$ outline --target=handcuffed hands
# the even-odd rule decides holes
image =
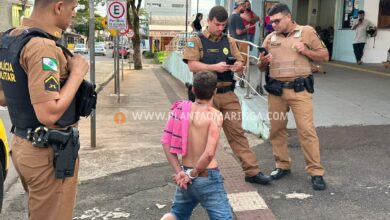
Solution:
[[[180,171],[179,173],[173,175],[172,177],[173,181],[179,188],[184,189],[186,190],[188,187],[188,185],[192,183],[191,179],[188,177],[184,171]]]

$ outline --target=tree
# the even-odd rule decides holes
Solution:
[[[78,33],[88,37],[89,35],[89,0],[79,0],[79,6],[83,6],[78,9],[76,17],[74,20],[73,27],[77,34]],[[97,14],[95,14],[95,30],[104,30],[104,29],[101,24],[103,17]],[[104,5],[105,0],[94,0],[94,3],[95,7],[100,4]]]
[[[127,20],[129,25],[133,30],[135,34],[134,33],[134,37],[130,40],[132,40],[134,53],[133,55],[134,65],[134,69],[142,69],[141,53],[140,46],[140,38],[139,27],[140,29],[139,16],[141,15],[142,11],[140,7],[141,7],[142,0],[138,0],[136,6],[136,0],[127,0],[128,4],[127,5],[127,9],[128,13]]]

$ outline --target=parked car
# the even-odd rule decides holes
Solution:
[[[95,55],[101,55],[106,56],[106,50],[104,46],[105,45],[95,45],[95,51],[94,49]]]
[[[4,195],[4,182],[7,175],[9,160],[8,153],[9,151],[7,139],[7,134],[2,121],[0,117],[0,211],[1,213],[3,199]]]
[[[75,53],[88,54],[88,49],[85,44],[76,44],[74,47],[74,48],[73,52]]]
[[[124,47],[120,45],[118,52],[119,56],[119,58],[122,58],[122,55],[125,59],[128,58],[129,54],[129,48],[125,47]],[[113,50],[112,57],[114,57],[115,50]]]
[[[102,47],[106,48],[106,46],[105,42],[95,42],[95,46],[104,46]]]

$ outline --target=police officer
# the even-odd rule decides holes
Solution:
[[[201,71],[211,71],[216,73],[218,78],[217,93],[214,97],[213,103],[215,107],[223,113],[224,117],[223,128],[229,143],[234,153],[238,158],[245,173],[245,180],[252,183],[267,184],[271,181],[270,177],[263,174],[258,166],[256,156],[253,151],[249,148],[249,144],[242,128],[241,111],[239,100],[233,91],[235,86],[235,82],[233,78],[233,72],[242,72],[243,68],[243,59],[237,47],[234,39],[223,34],[228,18],[228,12],[221,6],[215,6],[210,10],[208,20],[208,27],[201,33],[190,38],[187,44],[184,52],[183,61],[188,64],[189,69],[195,73]],[[237,60],[233,65],[227,64],[229,57],[231,61],[233,57]]]
[[[75,159],[74,171],[73,176],[58,180],[54,165],[55,156],[52,147],[39,147],[33,143],[31,136],[43,134],[50,129],[63,130],[69,127],[71,129],[77,122],[78,118],[75,114],[75,95],[89,68],[87,61],[80,54],[73,57],[65,56],[60,47],[56,46],[55,41],[61,38],[63,32],[67,29],[76,13],[76,8],[79,0],[35,0],[33,11],[29,19],[25,18],[21,26],[4,35],[0,42],[0,66],[2,73],[0,77],[15,134],[11,143],[12,149],[11,156],[16,169],[28,194],[29,220],[67,220],[72,219],[73,211],[75,204],[78,167],[78,159]],[[33,37],[23,46],[21,37],[31,33],[34,28],[38,28],[48,35],[48,37]],[[38,129],[41,125],[43,130]]]
[[[312,27],[297,25],[292,19],[291,13],[287,5],[283,4],[276,4],[269,12],[270,19],[274,31],[266,37],[263,43],[263,47],[267,49],[269,54],[265,56],[265,53],[260,54],[258,67],[262,70],[269,68],[269,73],[266,88],[269,93],[268,102],[271,128],[270,133],[270,139],[273,149],[273,154],[276,161],[276,169],[271,172],[271,176],[274,180],[282,178],[290,173],[291,160],[288,153],[287,144],[287,120],[286,113],[291,107],[296,122],[299,138],[306,163],[306,170],[311,177],[312,186],[314,190],[323,190],[327,187],[323,178],[324,169],[320,162],[319,142],[313,121],[313,104],[312,100],[313,86],[313,79],[311,73],[310,60],[319,61],[328,61],[328,51]]]

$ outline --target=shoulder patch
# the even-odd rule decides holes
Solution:
[[[42,70],[46,71],[50,71],[57,72],[58,70],[58,61],[56,59],[52,58],[43,57],[42,60]]]
[[[54,92],[58,92],[60,90],[59,86],[60,87],[58,79],[52,75],[47,76],[44,82],[45,90],[48,91]]]
[[[196,47],[195,46],[195,42],[194,41],[190,41],[187,43],[187,47],[192,48]]]

